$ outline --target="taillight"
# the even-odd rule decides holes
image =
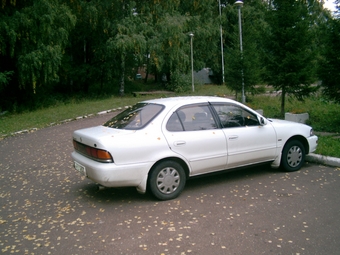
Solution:
[[[91,147],[78,142],[74,140],[73,141],[73,145],[75,150],[81,154],[94,160],[97,161],[104,163],[113,163],[113,159],[111,155],[108,151]]]

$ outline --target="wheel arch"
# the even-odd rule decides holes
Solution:
[[[284,149],[285,145],[289,142],[293,140],[297,140],[301,142],[304,147],[305,151],[305,154],[308,154],[309,150],[309,145],[307,140],[304,136],[300,135],[296,135],[291,137],[284,143],[286,144],[282,147],[282,151]]]
[[[188,179],[190,175],[190,171],[188,166],[186,162],[182,159],[177,157],[167,157],[159,160],[154,163],[145,174],[142,181],[141,182],[136,188],[139,193],[143,194],[148,191],[149,191],[150,174],[157,165],[163,162],[168,160],[172,160],[178,163],[183,167],[186,177],[186,179]]]
[[[176,162],[180,164],[183,168],[185,172],[186,176],[187,180],[188,179],[190,175],[190,171],[188,166],[186,162],[182,159],[177,157],[168,157],[159,160],[153,164],[148,173],[149,176],[150,174],[150,173],[155,167],[156,166],[162,162],[169,160],[175,161]]]
[[[149,171],[147,175],[146,186],[145,191],[149,193],[154,195],[157,199],[161,200],[165,200],[172,199],[176,197],[181,193],[184,188],[186,180],[189,176],[189,168],[185,161],[180,158],[176,157],[168,157],[159,160],[153,164]],[[170,161],[174,162],[182,167],[182,174],[184,170],[184,172],[185,178],[183,175],[184,179],[184,183],[183,181],[180,182],[182,186],[182,187],[178,186],[178,192],[177,189],[171,194],[161,194],[161,191],[157,190],[158,191],[155,191],[154,180],[155,177],[153,171],[157,169],[158,165],[161,164],[166,161]]]
[[[174,161],[181,165],[183,167],[185,174],[186,179],[188,179],[190,175],[190,171],[188,166],[186,162],[182,159],[177,157],[166,157],[168,158],[163,158],[154,163],[150,169],[148,173],[147,186],[147,187],[149,186],[150,176],[151,171],[159,164],[165,161],[170,160]]]
[[[305,161],[305,156],[308,149],[308,141],[302,136],[296,135],[287,140],[283,148],[281,153],[280,166],[281,169],[287,172],[291,172],[300,170],[303,165]]]

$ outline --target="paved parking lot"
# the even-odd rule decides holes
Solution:
[[[5,139],[0,142],[0,249],[3,254],[172,254],[325,254],[339,254],[338,249],[340,237],[340,205],[339,201],[340,187],[340,168],[311,164],[307,164],[300,172],[284,173],[265,167],[261,167],[189,180],[184,191],[178,199],[162,202],[154,200],[150,195],[139,195],[134,188],[110,189],[98,190],[96,185],[80,176],[72,167],[70,154],[72,150],[72,130],[99,124],[110,118],[110,114],[80,120]]]

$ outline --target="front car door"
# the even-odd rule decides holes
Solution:
[[[276,158],[276,133],[270,122],[266,125],[260,125],[257,115],[238,105],[230,103],[212,103],[213,106],[221,122],[222,128],[227,140],[228,159],[227,168],[231,168],[253,164],[272,161]]]

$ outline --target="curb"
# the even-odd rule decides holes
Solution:
[[[306,156],[306,160],[307,162],[316,163],[324,165],[332,166],[336,167],[340,167],[340,159],[338,158],[327,156],[320,155],[318,154],[311,153],[307,155]]]

